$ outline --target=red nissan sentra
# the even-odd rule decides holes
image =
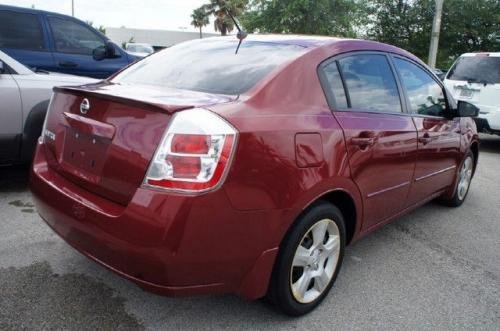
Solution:
[[[235,293],[251,300],[267,295],[284,312],[293,316],[309,312],[324,299],[338,275],[346,245],[397,217],[435,198],[457,207],[465,200],[478,158],[478,136],[472,118],[479,110],[466,102],[455,103],[436,76],[418,58],[398,48],[376,42],[315,37],[271,36],[249,36],[235,55],[238,40],[234,37],[206,39],[183,43],[146,58],[101,83],[79,87],[56,88],[33,162],[31,185],[38,211],[48,225],[78,251],[148,290],[167,295]]]

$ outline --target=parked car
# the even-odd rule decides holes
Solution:
[[[415,56],[396,47],[369,41],[316,37],[312,36],[249,36],[235,55],[238,42],[234,37],[204,39],[183,43],[149,56],[102,83],[90,87],[56,88],[32,169],[31,188],[39,214],[53,230],[83,254],[146,289],[165,295],[235,293],[252,300],[266,295],[288,315],[308,313],[324,299],[338,275],[346,246],[400,215],[436,198],[457,207],[465,200],[478,158],[478,137],[473,119],[478,109],[464,101],[456,104],[430,69]]]
[[[461,55],[453,65],[444,80],[445,86],[449,89],[456,100],[461,100],[469,102],[477,106],[481,110],[476,120],[478,131],[488,133],[500,135],[500,52],[495,53],[468,53]]]
[[[446,71],[441,69],[435,68],[433,71],[434,73],[441,81],[444,80],[444,79],[446,75]]]
[[[95,79],[44,72],[34,72],[0,51],[0,112],[1,116],[0,129],[0,165],[13,163],[30,162],[36,145],[36,141],[41,134],[42,126],[52,92],[53,87],[59,85],[79,85],[98,81]]]
[[[99,78],[105,78],[136,60],[136,57],[128,53],[112,42],[105,36],[87,24],[72,17],[55,13],[31,9],[0,5],[0,50],[6,53],[28,67],[75,75]]]
[[[142,58],[154,53],[154,49],[150,44],[142,43],[126,43],[125,45],[125,49],[128,53],[133,55],[139,58]]]

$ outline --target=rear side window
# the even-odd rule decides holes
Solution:
[[[457,80],[490,84],[500,84],[500,57],[495,57],[483,55],[478,55],[474,56],[467,56],[459,58],[450,71],[447,78],[451,80]]]
[[[412,112],[423,115],[438,116],[442,116],[446,110],[446,102],[442,87],[425,71],[418,66],[408,61],[399,58],[395,58],[395,66],[401,78],[403,85],[407,92]]]
[[[349,95],[350,107],[359,110],[370,110],[386,112],[394,112],[398,113],[402,112],[401,102],[395,78],[385,55],[371,54],[361,54],[346,57],[338,60],[340,68]]]
[[[98,35],[88,28],[82,25],[72,21],[55,17],[49,17],[49,21],[55,43],[55,47],[58,52],[85,55],[92,55],[94,49],[101,46],[104,46],[104,42]]]
[[[337,62],[335,61],[323,67],[322,71],[325,78],[327,82],[327,88],[330,90],[326,93],[331,93],[334,99],[335,107],[341,109],[348,107],[347,97],[345,92],[340,74],[338,68]]]
[[[238,53],[235,54],[238,39],[234,38],[210,38],[182,43],[152,55],[138,62],[118,75],[113,81],[125,84],[151,85],[163,88],[173,88],[220,94],[237,95],[247,91],[280,65],[297,57],[304,53],[306,49],[301,46],[247,40],[243,41]]]
[[[21,13],[10,11],[0,11],[0,48],[8,48],[40,51],[45,50],[42,28],[37,16],[33,14],[25,13]]]

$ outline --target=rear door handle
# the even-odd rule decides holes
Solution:
[[[351,139],[351,143],[354,145],[364,148],[373,146],[377,141],[378,139],[375,137],[366,138],[364,137],[354,137],[352,138]]]
[[[70,61],[63,61],[59,62],[59,64],[60,67],[69,68],[74,68],[78,66],[78,64],[74,62]]]

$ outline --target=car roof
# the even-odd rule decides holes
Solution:
[[[306,48],[310,48],[319,47],[343,39],[341,38],[322,36],[303,35],[283,34],[249,34],[247,38],[248,40],[253,41],[280,44],[294,45]],[[235,38],[235,36],[229,36],[225,38]]]
[[[416,58],[414,55],[404,50],[392,45],[370,40],[347,38],[323,36],[303,35],[271,34],[249,34],[245,40],[257,42],[269,43],[271,44],[294,45],[310,49],[342,45],[346,48],[354,48],[359,47],[360,49],[367,50],[372,49],[372,50],[396,53],[407,56],[411,58]],[[221,39],[237,41],[236,36],[228,36],[224,37],[213,37],[203,39],[216,39],[221,40]]]
[[[473,53],[465,53],[459,56],[462,57],[468,57],[483,56],[500,57],[500,52],[477,52]]]

